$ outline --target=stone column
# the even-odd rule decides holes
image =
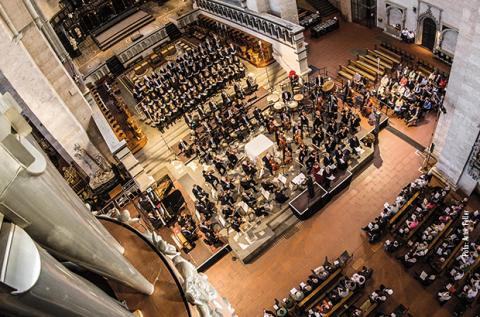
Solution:
[[[258,13],[260,13],[266,12],[270,9],[268,0],[246,0],[246,5],[248,9]]]
[[[348,22],[352,22],[352,15],[351,4],[351,0],[340,0],[338,1],[339,5],[339,8],[338,8],[341,12],[341,14],[345,17]]]
[[[23,1],[16,1],[0,0],[0,6],[4,15],[0,19],[0,49],[2,56],[0,63],[0,69],[21,99],[26,103],[33,114],[53,137],[53,144],[61,146],[83,171],[87,175],[93,175],[99,168],[90,166],[84,161],[75,157],[75,143],[79,145],[93,156],[101,155],[96,146],[91,141],[88,134],[97,135],[96,129],[91,128],[92,112],[82,93],[68,73],[38,26],[41,22],[41,18],[32,16],[33,13],[28,10]],[[14,41],[14,33],[20,33]],[[100,136],[94,140],[101,140]],[[9,23],[7,28],[7,19]]]
[[[298,16],[298,12],[296,0],[270,0],[270,7],[273,12],[274,13],[278,13],[282,19],[284,19],[293,23],[298,24],[299,22]]]
[[[449,182],[463,190],[466,194],[470,194],[478,183],[469,176],[466,167],[472,149],[480,130],[480,108],[478,104],[480,97],[480,52],[480,26],[480,14],[478,10],[480,0],[469,1],[467,7],[462,12],[462,17],[459,21],[460,25],[455,57],[452,67],[444,105],[446,109],[446,114],[442,114],[434,137],[436,148],[435,152],[438,156],[438,162],[436,168]]]

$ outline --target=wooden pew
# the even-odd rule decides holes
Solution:
[[[367,48],[367,54],[372,56],[376,59],[377,58],[379,58],[385,62],[391,64],[391,65],[395,65],[398,64],[391,59],[382,54],[381,54],[376,51],[368,50]]]
[[[404,239],[407,241],[411,239],[423,226],[427,220],[429,220],[432,215],[433,214],[437,211],[438,207],[437,205],[437,207],[430,209],[426,215],[420,220],[417,226],[417,227],[412,230],[410,230],[406,238]]]
[[[360,68],[365,70],[371,74],[375,76],[383,76],[384,72],[382,70],[372,66],[364,62],[356,60],[352,61],[350,61],[351,63]]]
[[[368,55],[368,54],[366,55],[361,55],[363,58],[370,60],[375,66],[379,61],[379,64],[385,68],[385,69],[390,70],[393,68],[393,64],[389,62],[387,62],[381,59],[378,61],[376,57],[372,55]]]
[[[350,290],[347,296],[343,298],[328,311],[324,316],[325,317],[327,317],[334,316],[337,310],[345,304],[354,294],[354,292]]]
[[[389,226],[392,226],[402,215],[412,204],[419,196],[420,195],[420,191],[417,191],[397,212],[389,221]]]
[[[358,308],[362,310],[362,316],[365,317],[369,316],[371,314],[378,308],[379,304],[376,302],[372,303],[368,297],[363,304]]]
[[[301,301],[296,306],[302,309],[307,310],[316,305],[319,301],[319,299],[323,299],[324,295],[317,298],[314,297],[327,293],[328,286],[332,284],[336,284],[337,280],[341,277],[342,268],[340,267],[335,271],[313,291]]]
[[[423,66],[419,66],[418,69],[424,76],[428,77],[432,72],[430,70]]]
[[[340,70],[349,74],[353,76],[355,73],[355,71],[351,69],[344,65],[340,65]]]
[[[338,75],[342,76],[343,77],[348,80],[352,80],[354,75],[349,72],[343,69],[344,66],[340,65],[339,66],[339,70],[337,71]]]
[[[385,58],[389,59],[395,64],[399,64],[401,61],[401,59],[398,59],[393,56],[390,55],[379,50],[375,50],[373,51],[380,55],[385,57]]]
[[[438,263],[436,262],[431,262],[431,267],[438,273],[440,273],[444,271],[446,267],[447,267],[451,264],[452,260],[459,256],[462,251],[462,249],[465,243],[461,238],[457,245],[451,253],[445,260],[446,261]]]
[[[443,232],[438,233],[436,237],[429,243],[428,247],[429,253],[428,251],[427,255],[435,248],[437,243],[441,241],[441,239],[448,230],[449,232],[450,227],[452,227],[452,225],[458,218],[454,219],[450,219],[445,226],[445,228],[441,231]]]
[[[386,54],[395,58],[401,62],[402,56],[394,52],[393,51],[381,46],[378,46],[378,48],[375,44],[375,48],[380,51]]]
[[[367,58],[363,55],[357,55],[358,61],[360,61],[374,68],[374,69],[378,69],[377,68],[385,72],[386,68],[386,67],[379,63],[379,64]]]
[[[376,76],[374,76],[367,72],[351,64],[346,67],[356,72],[357,72],[362,76],[373,82],[377,81],[376,80]]]
[[[376,77],[378,73],[369,68],[364,66],[359,65],[357,61],[353,60],[349,60],[349,65],[353,66],[364,72]]]

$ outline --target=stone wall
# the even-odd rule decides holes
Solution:
[[[62,65],[28,12],[22,1],[13,1],[1,0],[0,3],[10,19],[10,26],[6,24],[5,17],[0,18],[0,51],[2,55],[0,62],[0,68],[6,78],[43,126],[84,171],[88,175],[92,174],[96,168],[89,166],[82,161],[75,159],[74,147],[77,143],[94,155],[98,154],[97,148],[90,140],[86,132],[91,118],[91,110],[79,90]],[[19,32],[21,35],[14,39],[13,34]]]
[[[417,43],[421,43],[421,39],[422,27],[421,18],[427,15],[432,17],[437,23],[437,38],[435,48],[443,51],[452,55],[454,54],[458,33],[458,28],[462,14],[463,3],[468,1],[466,0],[457,1],[435,0],[426,1],[422,0],[377,0],[377,26],[383,29],[394,36],[399,34],[393,29],[393,25],[400,24],[402,28],[406,28],[413,31],[417,34]]]
[[[480,0],[463,2],[462,16],[458,18],[459,28],[459,33],[455,57],[452,67],[445,103],[446,113],[441,116],[434,138],[436,146],[435,152],[439,160],[437,168],[450,182],[459,187],[468,194],[472,192],[476,185],[476,181],[469,176],[466,166],[472,149],[480,130],[480,107],[477,103],[480,99],[480,79],[478,75],[480,71],[480,15],[479,10]]]

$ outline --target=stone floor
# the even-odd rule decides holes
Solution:
[[[403,267],[394,259],[385,254],[381,247],[369,244],[360,228],[366,224],[378,214],[385,201],[392,201],[403,186],[420,174],[418,169],[422,161],[412,146],[388,131],[381,131],[380,142],[373,163],[365,169],[363,173],[353,180],[349,188],[339,195],[320,212],[310,219],[299,224],[294,234],[281,240],[252,264],[245,265],[226,257],[207,271],[210,280],[217,289],[230,300],[240,316],[261,316],[263,308],[270,308],[275,298],[282,299],[294,287],[308,275],[311,269],[321,264],[326,256],[336,258],[344,249],[354,254],[351,264],[363,262],[375,270],[372,286],[382,283],[393,288],[396,293],[389,305],[402,303],[409,307],[414,316],[448,316],[447,312],[436,303],[432,292],[426,291],[407,273],[403,272]]]

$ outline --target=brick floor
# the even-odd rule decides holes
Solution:
[[[394,288],[395,296],[389,305],[401,303],[407,304],[415,316],[431,316],[438,317],[449,314],[436,303],[432,292],[426,291],[413,278],[403,271],[403,267],[395,260],[386,255],[381,248],[377,252],[373,251],[360,228],[377,215],[386,201],[392,201],[403,186],[420,174],[418,169],[421,164],[421,158],[415,154],[415,149],[388,131],[382,131],[381,140],[374,162],[366,168],[364,172],[354,179],[350,187],[326,206],[322,211],[306,221],[300,223],[299,231],[287,239],[281,240],[250,265],[245,265],[226,257],[207,271],[210,280],[217,289],[230,300],[240,316],[261,316],[263,308],[271,307],[274,298],[282,298],[287,295],[289,290],[309,275],[310,269],[322,264],[325,256],[332,258],[338,256],[344,249],[354,253],[353,263],[360,258],[375,270],[372,286],[383,283]]]

